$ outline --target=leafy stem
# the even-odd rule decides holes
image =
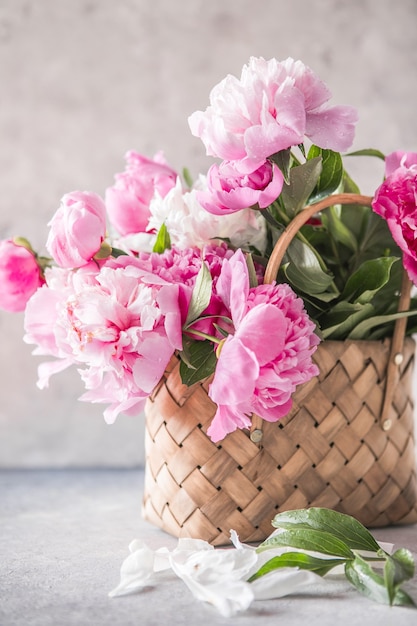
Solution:
[[[278,530],[257,548],[258,552],[270,550],[294,549],[280,554],[276,554],[259,568],[248,581],[251,582],[277,569],[284,567],[294,567],[311,571],[320,576],[324,576],[336,567],[343,567],[346,578],[360,593],[373,600],[384,604],[416,607],[415,602],[401,587],[402,583],[413,578],[415,569],[414,561],[410,551],[402,548],[390,554],[383,550],[364,526],[352,517],[326,508],[313,508],[285,512],[277,515],[272,523]]]

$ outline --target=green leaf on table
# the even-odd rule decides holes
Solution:
[[[413,557],[410,551],[404,548],[401,548],[397,550],[392,554],[388,556],[395,562],[396,570],[396,582],[402,582],[409,579],[413,578],[415,571],[415,565]]]
[[[210,376],[215,370],[217,359],[213,345],[210,341],[192,341],[184,342],[184,353],[180,353],[181,362],[180,365],[180,375],[183,384],[190,386]]]
[[[212,278],[209,270],[205,262],[202,262],[193,290],[187,316],[185,323],[185,327],[198,318],[207,307],[210,301],[212,293]]]
[[[289,173],[289,184],[284,183],[280,198],[284,205],[288,215],[293,216],[304,208],[308,203],[309,198],[319,179],[322,168],[322,158],[319,156],[300,165],[292,167]]]
[[[377,573],[367,561],[357,554],[354,560],[348,561],[345,565],[345,573],[348,580],[360,593],[373,600],[380,603],[385,604],[401,606],[415,606],[414,602],[408,594],[393,584],[388,590],[384,577]]]
[[[287,530],[283,530],[264,541],[257,549],[260,552],[271,548],[282,547],[288,547],[315,552],[345,559],[353,559],[354,555],[346,543],[342,540],[328,532],[309,528],[298,527]]]
[[[388,593],[390,604],[393,604],[397,590],[403,582],[412,578],[414,574],[414,562],[411,553],[405,549],[401,549],[396,551],[393,555],[386,555],[386,561],[384,567],[384,581]]]
[[[335,567],[344,564],[346,560],[338,558],[333,559],[329,558],[321,558],[300,552],[288,552],[274,557],[261,566],[257,572],[250,577],[249,583],[277,569],[287,567],[293,567],[310,571],[315,573],[320,576],[324,576]]]
[[[271,524],[276,528],[282,528],[288,530],[299,528],[320,530],[325,531],[342,540],[351,549],[377,552],[381,548],[370,532],[357,520],[353,517],[342,513],[325,508],[317,507],[307,509],[287,511],[276,515]]]

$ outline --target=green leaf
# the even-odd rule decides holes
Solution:
[[[127,255],[127,252],[124,251],[117,248],[112,247],[111,255],[115,258],[118,258],[116,257]]]
[[[409,317],[417,315],[417,311],[405,311],[407,312],[393,313],[395,314],[373,316],[368,318],[361,321],[349,332],[348,337],[350,339],[363,339],[374,327],[392,322],[402,317]]]
[[[300,527],[302,528],[292,528],[289,530],[283,530],[277,534],[272,536],[262,543],[257,549],[260,552],[271,548],[282,547],[288,547],[315,552],[345,559],[353,559],[354,555],[345,542],[328,532],[314,529]]]
[[[352,220],[357,220],[361,211],[362,213],[361,233],[359,236],[359,250],[357,254],[353,259],[355,264],[352,267],[353,271],[357,267],[364,261],[371,258],[377,258],[383,256],[396,256],[401,258],[402,254],[393,239],[387,223],[385,219],[378,215],[368,207],[359,207],[357,214],[353,216]],[[347,226],[355,228],[352,222]],[[348,210],[344,210],[345,215],[349,214]],[[350,207],[344,207],[344,209],[348,209]]]
[[[397,257],[382,257],[366,261],[349,277],[341,296],[346,300],[356,302],[363,304],[371,302],[374,296],[381,288],[387,284],[390,278],[392,265],[399,260]]]
[[[193,181],[190,173],[188,169],[189,168],[184,167],[182,171],[183,178],[187,186],[190,188],[193,186]]]
[[[396,570],[396,576],[395,581],[396,583],[411,579],[414,575],[415,571],[415,565],[412,553],[408,549],[400,548],[388,557],[395,562]]]
[[[98,260],[107,259],[112,253],[112,248],[110,244],[106,241],[102,241],[100,248],[96,253],[95,252],[94,259]]]
[[[333,281],[333,277],[325,272],[322,268],[316,255],[306,243],[297,239],[293,239],[288,249],[286,254],[289,264],[284,266],[284,271],[287,278],[296,288],[312,295],[319,294],[327,290]]]
[[[380,550],[380,547],[370,532],[357,520],[353,517],[342,513],[325,508],[317,507],[312,507],[307,509],[287,511],[276,515],[271,524],[275,527],[289,530],[296,528],[308,528],[325,531],[340,539],[353,550],[362,550],[376,552]]]
[[[356,331],[357,327],[363,322],[364,323],[372,316],[375,310],[372,304],[368,303],[363,305],[359,303],[350,303],[342,300],[333,307],[331,313],[326,316],[325,320],[321,325],[323,338],[339,339],[343,339],[351,333]]]
[[[328,196],[338,188],[342,180],[343,174],[343,162],[340,154],[331,150],[319,148],[318,146],[312,145],[308,154],[308,160],[321,157],[322,163],[322,170],[310,198],[310,202],[317,201]]]
[[[330,208],[326,215],[322,216],[323,221],[326,220],[327,227],[330,235],[334,238],[334,240],[342,244],[355,253],[358,248],[358,243],[352,232],[343,222],[336,211],[335,207],[330,207]]]
[[[212,278],[209,270],[205,262],[202,262],[193,290],[188,311],[187,317],[185,322],[185,326],[196,320],[207,307],[210,301],[212,293]]]
[[[289,148],[280,151],[274,154],[269,158],[278,166],[282,173],[285,181],[288,185],[290,178],[291,154],[291,149]]]
[[[280,198],[284,205],[287,213],[290,217],[293,216],[305,207],[312,192],[315,187],[320,175],[322,169],[321,156],[308,161],[304,164],[295,166],[291,168],[289,176],[289,184],[284,183]]]
[[[311,571],[320,576],[324,576],[335,567],[345,563],[345,559],[341,559],[321,558],[299,552],[290,552],[274,557],[261,566],[257,572],[250,577],[249,583],[277,569],[285,567],[292,567]]]
[[[383,604],[407,606],[415,606],[413,601],[407,593],[398,588],[393,589],[392,594],[388,589],[386,585],[385,580],[381,575],[374,571],[370,564],[357,554],[354,560],[346,562],[345,567],[345,574],[350,583],[362,594],[375,601]]]
[[[165,223],[163,223],[160,228],[157,235],[153,248],[153,252],[159,253],[160,254],[171,247],[170,237]]]
[[[354,181],[348,173],[347,173],[345,169],[343,173],[342,184],[342,190],[347,193],[349,192],[354,193],[360,193],[360,191],[359,187]]]
[[[385,161],[385,155],[380,151],[376,149],[370,148],[366,149],[364,149],[348,153],[347,153],[343,156],[369,156],[376,157],[384,161]]]
[[[212,374],[216,366],[217,359],[213,345],[210,341],[190,341],[187,345],[183,360],[181,352],[180,374],[183,384],[190,386],[197,382],[206,378]]]
[[[246,262],[248,270],[249,280],[249,284],[251,288],[253,287],[257,287],[258,285],[258,280],[252,254],[246,254],[245,257]]]

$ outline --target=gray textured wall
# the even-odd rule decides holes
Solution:
[[[417,44],[417,0],[291,0],[70,0],[0,0],[0,239],[17,234],[26,235],[38,249],[44,245],[47,223],[65,192],[82,189],[103,193],[117,171],[124,169],[123,155],[130,147],[151,156],[161,148],[177,170],[187,164],[193,173],[206,170],[211,162],[205,157],[202,144],[189,133],[187,115],[207,105],[210,88],[228,73],[238,74],[251,55],[282,59],[293,55],[312,67],[333,91],[335,103],[356,105],[361,115],[354,148],[373,146],[387,152],[397,149],[417,150]],[[142,461],[142,418],[120,418],[113,427],[104,424],[100,408],[76,401],[83,388],[75,372],[60,374],[52,380],[50,390],[40,392],[35,386],[38,359],[30,355],[31,348],[22,343],[22,316],[0,313],[1,358],[0,421],[0,466],[130,465]],[[362,160],[354,170],[367,194],[379,180],[380,170],[364,172]]]

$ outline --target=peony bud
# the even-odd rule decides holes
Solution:
[[[33,294],[44,282],[40,268],[38,264],[34,253],[31,248],[26,245],[21,245],[17,241],[9,240],[0,241],[0,308],[10,312],[19,312],[24,310],[28,301]]]
[[[100,249],[106,234],[106,212],[104,202],[97,194],[86,192],[75,191],[64,196],[61,201],[61,205],[49,223],[50,230],[46,246],[50,254],[58,265],[65,268],[77,268],[86,265]]]

